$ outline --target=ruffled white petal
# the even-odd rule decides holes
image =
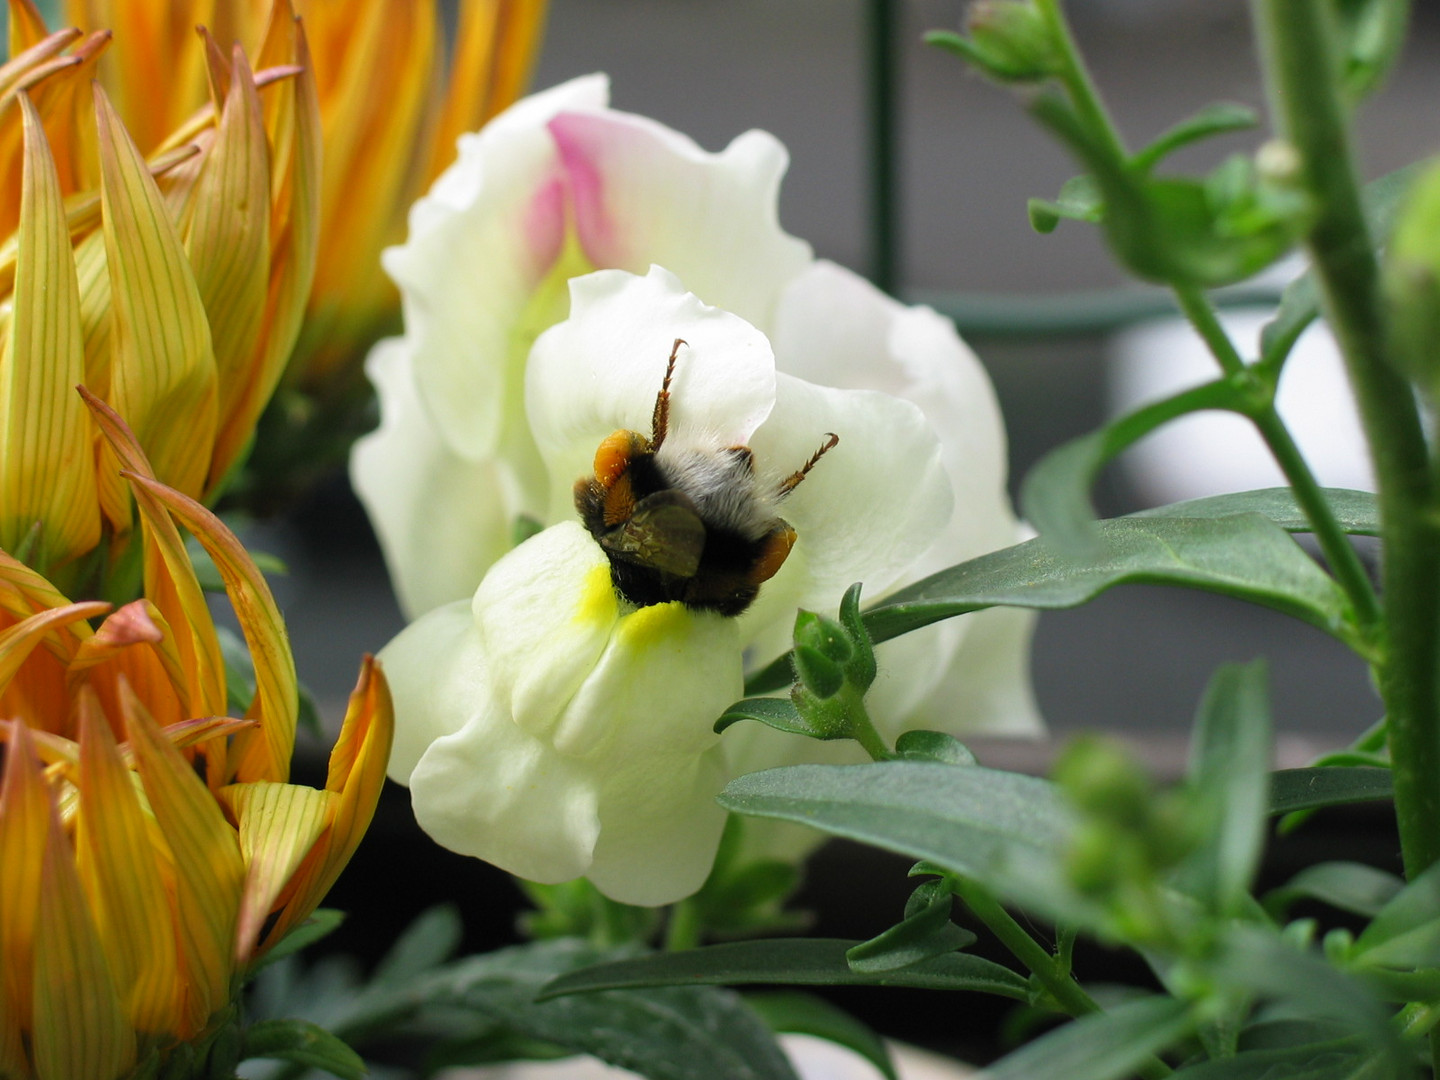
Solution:
[[[396,782],[408,785],[415,767],[432,743],[465,727],[473,718],[490,713],[491,689],[479,634],[467,601],[440,607],[412,623],[379,652],[394,706],[396,724],[387,774]]]
[[[446,443],[460,456],[477,461],[495,452],[503,433],[504,413],[517,405],[527,342],[514,341],[518,318],[561,251],[567,223],[565,181],[546,122],[564,109],[601,107],[609,93],[604,77],[592,76],[569,82],[519,103],[479,133],[459,140],[457,160],[412,211],[407,243],[384,252],[383,266],[401,288],[407,338],[415,353],[419,389]]]
[[[652,414],[675,338],[683,339],[670,391],[669,438],[677,444],[719,447],[745,444],[773,406],[775,391],[774,358],[765,336],[738,316],[700,302],[671,272],[654,266],[643,278],[618,270],[601,271],[571,280],[571,317],[542,334],[531,351],[526,388],[530,425],[552,479],[552,521],[574,516],[570,487],[578,477],[593,473],[593,458],[600,441],[619,428],[650,435]]]
[[[473,463],[457,456],[445,445],[415,389],[410,345],[403,339],[390,339],[375,346],[366,362],[366,372],[377,391],[381,407],[381,426],[355,443],[350,460],[350,478],[379,538],[392,583],[403,612],[412,619],[443,604],[470,597],[489,566],[509,549],[514,515],[518,510],[507,491],[505,466],[493,459]]]
[[[810,245],[783,232],[777,219],[778,189],[789,160],[784,147],[770,134],[755,130],[740,135],[720,154],[706,153],[687,137],[646,118],[610,111],[572,111],[557,116],[548,124],[568,176],[580,242],[592,264],[643,274],[651,263],[663,265],[678,275],[695,294],[762,327],[769,325],[781,287],[812,261]]]

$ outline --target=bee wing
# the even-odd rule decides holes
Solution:
[[[681,578],[690,578],[696,574],[706,541],[706,528],[690,499],[678,490],[665,489],[639,500],[630,519],[599,537],[600,545],[614,557]]]

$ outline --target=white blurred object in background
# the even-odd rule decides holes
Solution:
[[[1186,416],[1162,427],[1121,456],[1121,466],[1142,502],[1155,505],[1228,492],[1285,485],[1281,472],[1249,421],[1235,414],[1209,411]],[[1373,473],[1340,354],[1327,326],[1317,320],[1298,340],[1284,368],[1276,405],[1322,486],[1373,490]],[[1177,317],[1139,324],[1115,336],[1108,345],[1107,413],[1112,420],[1141,406],[1219,377],[1220,368],[1190,324]],[[1223,326],[1247,363],[1258,355],[1260,330],[1274,315],[1273,309],[1233,309],[1220,315]]]

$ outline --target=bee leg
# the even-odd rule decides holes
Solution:
[[[797,539],[796,531],[783,521],[777,521],[775,525],[760,542],[760,550],[747,575],[749,583],[757,587],[775,575],[786,560]]]
[[[833,433],[827,433],[826,440],[821,446],[806,462],[802,467],[783,481],[779,487],[778,496],[783,498],[796,488],[821,458],[838,444],[839,436]]]
[[[658,393],[652,416],[651,450],[658,450],[664,439],[668,428],[669,398],[670,387],[676,363],[679,347],[689,344],[683,339],[677,338],[673,343],[661,389]]]

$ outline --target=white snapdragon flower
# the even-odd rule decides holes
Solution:
[[[714,718],[742,692],[742,671],[785,650],[798,605],[832,613],[848,584],[863,580],[868,600],[943,567],[1022,539],[1005,492],[1005,437],[988,377],[947,321],[928,309],[903,307],[778,229],[775,205],[786,153],[771,136],[751,131],[715,155],[651,121],[606,109],[603,79],[580,79],[525,101],[461,144],[460,159],[412,213],[410,240],[385,260],[405,295],[406,336],[377,346],[368,368],[381,396],[382,427],[355,448],[351,476],[374,521],[404,608],[418,620],[383,652],[399,717],[391,777],[411,785],[418,819],[440,842],[541,882],[586,875],[614,899],[658,904],[693,892],[708,870],[722,821],[712,797],[728,777],[756,768],[855,752],[745,724],[714,736]],[[647,435],[674,339],[683,339],[671,388],[670,445],[711,452],[748,445],[764,492],[774,493],[835,432],[841,440],[773,510],[796,534],[787,558],[738,618],[670,603],[636,606],[615,592],[605,551],[581,525],[571,489],[593,471],[598,444],[618,428]],[[878,727],[890,737],[910,727],[1031,734],[1040,728],[1028,684],[1029,613],[999,610],[949,621],[879,647],[881,674],[869,698]],[[550,527],[514,548],[517,521]]]

